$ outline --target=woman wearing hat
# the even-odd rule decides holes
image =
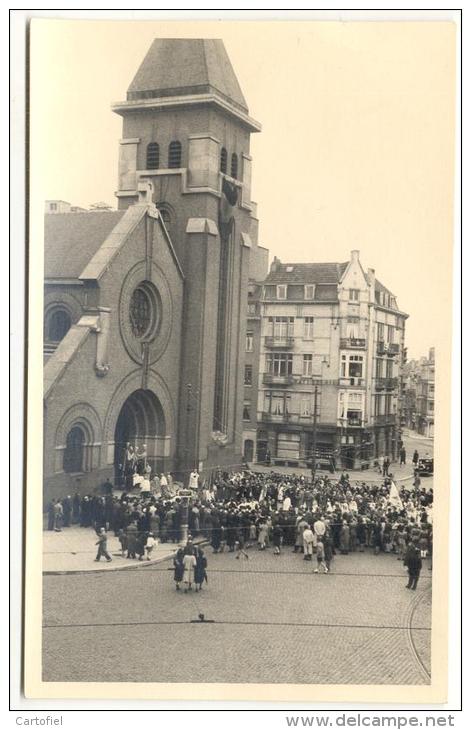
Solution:
[[[197,549],[196,559],[196,563],[194,572],[194,576],[196,587],[196,592],[201,591],[203,582],[206,581],[207,583],[207,575],[206,571],[207,565],[207,560],[201,547]]]
[[[183,578],[186,585],[185,593],[192,589],[192,585],[194,581],[194,576],[196,564],[196,558],[194,553],[194,549],[191,545],[187,545],[184,551],[183,563],[184,573]]]
[[[173,560],[174,570],[174,579],[176,586],[176,590],[180,590],[180,583],[182,582],[184,574],[183,555],[184,555],[182,547],[180,548],[175,555]]]

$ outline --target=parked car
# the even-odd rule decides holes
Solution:
[[[426,476],[433,475],[434,471],[434,459],[430,457],[423,458],[419,458],[417,466],[417,471],[420,476]]]

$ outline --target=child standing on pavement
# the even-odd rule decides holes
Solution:
[[[158,542],[155,538],[152,532],[150,532],[147,538],[146,545],[145,544],[146,557],[148,561],[151,560],[152,554],[155,547],[157,546]]]
[[[323,540],[323,537],[319,536],[318,535],[316,548],[317,556],[317,566],[313,572],[315,573],[319,573],[319,569],[322,567],[327,574],[329,571],[325,561],[325,552]]]

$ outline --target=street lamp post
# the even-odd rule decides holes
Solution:
[[[186,543],[188,539],[189,525],[189,499],[187,496],[183,496],[180,508],[181,512],[181,541]]]
[[[326,385],[338,385],[338,380],[332,379],[316,379],[311,376],[311,381],[314,386],[314,405],[312,429],[312,457],[311,472],[312,480],[314,483],[316,472],[316,462],[317,440],[317,429],[318,407],[318,403],[319,387]]]
[[[317,413],[318,391],[318,387],[319,386],[315,385],[314,390],[314,404],[313,417],[312,440],[312,458],[311,469],[312,481],[314,484],[316,472],[316,455],[317,433]]]

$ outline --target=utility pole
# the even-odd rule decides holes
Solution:
[[[311,469],[312,481],[314,484],[316,472],[316,454],[317,432],[317,409],[318,391],[318,387],[319,386],[315,385],[314,390],[314,406],[313,417],[312,440],[312,460]]]

